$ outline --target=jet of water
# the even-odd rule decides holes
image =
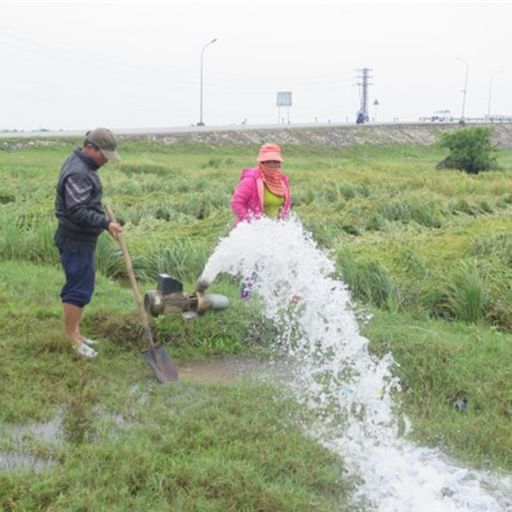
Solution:
[[[396,412],[394,396],[400,393],[399,383],[392,370],[398,365],[390,353],[379,359],[370,354],[367,339],[360,335],[349,291],[343,282],[335,277],[335,266],[326,252],[320,250],[310,234],[306,232],[297,218],[293,215],[289,221],[276,221],[264,218],[250,223],[240,223],[226,238],[222,239],[208,261],[200,278],[204,283],[211,283],[220,272],[251,280],[251,291],[263,302],[263,314],[274,323],[279,333],[275,342],[289,357],[299,361],[301,369],[289,383],[298,400],[315,413],[318,419],[313,434],[322,444],[342,455],[349,470],[363,482],[354,496],[354,507],[383,512],[427,512],[475,511],[500,512],[512,509],[512,479],[458,467],[448,461],[440,451],[416,446],[406,439],[411,423]]]

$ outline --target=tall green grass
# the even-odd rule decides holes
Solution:
[[[351,288],[355,299],[365,303],[451,319],[485,322],[508,329],[510,322],[508,297],[510,252],[505,235],[512,201],[508,191],[508,152],[501,151],[502,169],[476,176],[434,170],[434,164],[441,159],[438,148],[407,146],[360,146],[336,150],[308,149],[285,145],[285,167],[292,184],[294,210],[319,243],[327,249],[334,249],[341,273]],[[126,237],[138,279],[151,280],[160,272],[168,272],[184,280],[193,281],[201,271],[218,238],[225,235],[234,224],[229,202],[242,168],[253,164],[256,147],[209,147],[202,143],[183,142],[169,145],[141,138],[121,142],[126,156],[120,166],[109,165],[100,170],[105,190],[105,201],[111,204],[125,227]],[[53,245],[54,218],[53,203],[55,183],[60,165],[70,148],[58,146],[3,153],[0,168],[5,178],[5,201],[0,204],[0,260],[14,259],[57,264],[58,255]],[[111,277],[125,277],[118,246],[104,235],[100,238],[97,254],[97,266],[100,272]],[[496,265],[486,267],[485,276],[474,277],[472,285],[455,270],[461,265],[481,269],[490,257]]]
[[[469,461],[483,468],[499,467],[508,469],[512,467],[512,445],[509,426],[512,413],[512,402],[510,392],[510,381],[512,354],[512,335],[471,323],[450,322],[428,319],[420,320],[415,316],[372,309],[374,315],[373,320],[363,326],[363,334],[373,341],[371,345],[377,356],[391,351],[398,364],[395,370],[401,381],[402,391],[402,406],[413,422],[415,439],[434,447],[456,455],[459,460]],[[463,399],[467,401],[467,409],[463,412],[454,407],[455,401]]]

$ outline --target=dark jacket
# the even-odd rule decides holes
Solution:
[[[55,203],[55,212],[58,219],[58,226],[55,238],[55,242],[59,249],[66,250],[94,249],[98,237],[101,232],[108,228],[109,222],[101,206],[102,196],[102,186],[97,172],[98,167],[93,160],[88,157],[80,150],[75,150],[67,159],[62,166],[59,177]]]

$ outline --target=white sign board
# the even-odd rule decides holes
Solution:
[[[280,107],[288,107],[292,106],[292,92],[290,91],[282,91],[277,93],[277,106]]]

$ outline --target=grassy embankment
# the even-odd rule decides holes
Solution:
[[[124,273],[117,246],[103,236],[98,249],[99,280],[97,293],[84,321],[88,332],[104,341],[100,359],[91,364],[73,360],[61,334],[60,308],[57,299],[62,278],[53,244],[53,194],[58,167],[71,145],[0,152],[0,168],[4,181],[0,197],[0,273],[4,278],[0,298],[1,417],[4,424],[62,416],[65,442],[54,446],[30,436],[22,441],[24,453],[53,458],[58,464],[40,475],[0,474],[0,510],[143,509],[148,499],[152,510],[306,510],[332,510],[344,503],[347,484],[341,485],[342,462],[304,438],[293,421],[298,412],[269,385],[200,386],[182,383],[170,388],[153,385],[139,355],[138,319],[131,294],[117,283]],[[474,176],[432,169],[443,153],[434,148],[405,146],[387,147],[366,146],[336,151],[319,148],[307,153],[285,147],[286,168],[292,178],[295,211],[322,246],[331,250],[341,276],[351,286],[355,299],[376,313],[364,330],[377,354],[391,349],[400,367],[396,369],[404,384],[403,407],[413,421],[417,438],[477,465],[512,468],[512,441],[508,430],[512,408],[512,337],[512,306],[509,233],[512,198],[509,187],[512,152],[500,152],[501,171]],[[253,162],[256,149],[214,148],[198,145],[163,146],[144,142],[122,143],[123,164],[101,170],[107,200],[113,204],[119,218],[127,224],[126,235],[139,279],[151,287],[156,273],[166,271],[183,280],[189,290],[219,238],[230,229],[229,199],[241,168]],[[258,325],[257,312],[237,300],[237,285],[226,279],[216,282],[216,292],[228,294],[234,305],[227,311],[195,321],[159,319],[155,327],[170,353],[181,360],[233,353],[264,352],[271,338],[268,326]],[[468,410],[460,415],[450,404],[459,397],[468,399]],[[0,452],[13,450],[17,441],[10,435],[3,437]]]

